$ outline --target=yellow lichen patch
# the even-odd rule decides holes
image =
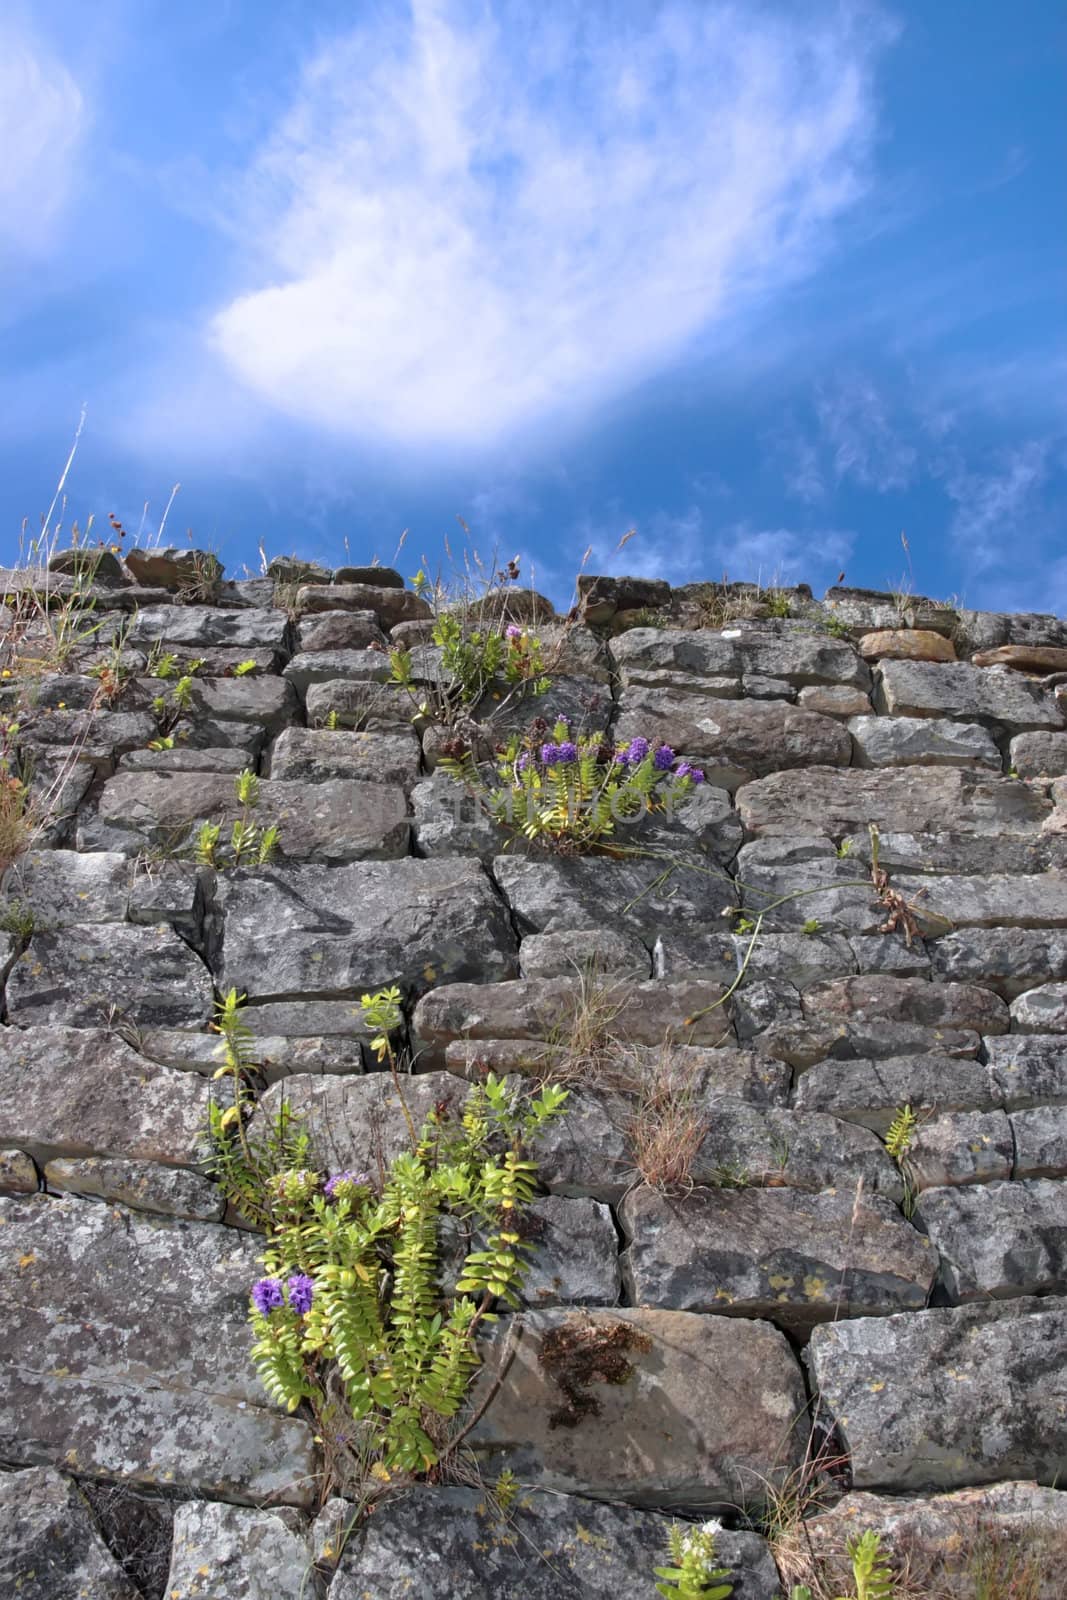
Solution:
[[[826,1280],[814,1275],[808,1275],[803,1281],[803,1295],[809,1299],[820,1299],[826,1296],[828,1286]]]
[[[790,1289],[795,1286],[795,1277],[779,1274],[773,1274],[768,1279],[769,1287],[773,1290],[778,1291]]]

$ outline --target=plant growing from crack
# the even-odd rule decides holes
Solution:
[[[722,1526],[714,1520],[701,1525],[687,1528],[673,1523],[668,1534],[668,1552],[671,1564],[654,1568],[655,1575],[661,1580],[656,1585],[657,1593],[669,1600],[728,1600],[735,1587],[729,1580],[729,1569],[717,1566],[716,1537]]]
[[[868,1529],[861,1535],[848,1541],[847,1547],[855,1588],[853,1596],[837,1596],[835,1600],[894,1600],[897,1591],[893,1576],[883,1551],[881,1535],[875,1529]],[[797,1584],[792,1587],[790,1600],[814,1600],[812,1588],[806,1584]]]
[[[259,803],[259,778],[249,769],[245,769],[235,778],[235,794],[242,811],[232,824],[229,838],[225,846],[221,846],[222,823],[204,822],[198,831],[195,848],[195,858],[198,864],[218,868],[270,864],[280,843],[280,831],[275,823],[262,828],[252,817]]]
[[[561,854],[582,854],[610,842],[619,822],[631,822],[650,812],[662,811],[704,780],[703,771],[678,758],[667,744],[655,746],[640,736],[615,746],[599,735],[572,737],[568,721],[560,719],[551,730],[538,719],[525,734],[515,735],[498,752],[495,766],[478,763],[470,750],[444,757],[439,765],[470,790],[491,820],[512,836],[540,844]]]
[[[914,1177],[908,1160],[919,1120],[909,1104],[897,1109],[884,1140],[885,1149],[899,1170],[904,1187],[904,1195],[902,1206],[904,1216],[910,1220],[913,1214],[916,1201]]]
[[[241,1113],[213,1118],[212,1140],[224,1146],[215,1173],[235,1205],[246,1206],[249,1193],[267,1234],[263,1276],[252,1289],[253,1357],[267,1392],[290,1411],[307,1402],[321,1430],[336,1430],[335,1392],[341,1392],[348,1436],[370,1442],[382,1481],[429,1471],[457,1446],[451,1429],[480,1362],[476,1342],[481,1326],[493,1320],[497,1302],[516,1307],[530,1259],[516,1222],[534,1195],[537,1168],[526,1152],[544,1128],[562,1112],[568,1091],[549,1085],[530,1099],[493,1075],[471,1089],[458,1121],[438,1106],[379,1180],[364,1172],[325,1173],[313,1163],[305,1134],[276,1118],[263,1135],[243,1133]],[[468,1250],[452,1292],[441,1291],[438,1230],[445,1213],[473,1223],[484,1236],[484,1248]],[[241,1063],[240,1035],[227,1017],[223,1039]],[[292,1151],[302,1164],[277,1168],[276,1157]]]

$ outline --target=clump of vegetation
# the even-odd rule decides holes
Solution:
[[[224,846],[221,842],[222,824],[207,821],[201,825],[196,839],[195,858],[198,864],[216,868],[270,864],[280,844],[280,830],[274,823],[264,827],[254,820],[253,814],[259,803],[259,778],[247,767],[235,779],[236,798],[241,806],[241,814],[233,821],[228,841]]]
[[[491,820],[515,838],[523,838],[564,854],[582,854],[610,840],[618,823],[631,822],[650,812],[662,811],[703,782],[704,774],[663,743],[655,747],[641,736],[616,745],[598,735],[572,738],[569,724],[561,719],[551,729],[539,718],[525,734],[514,735],[498,752],[495,766],[479,763],[470,749],[447,749],[439,765],[474,793]]]
[[[471,1089],[458,1119],[439,1106],[382,1175],[347,1171],[328,1173],[311,1152],[307,1136],[284,1111],[252,1141],[245,1126],[246,1101],[236,1092],[228,1108],[213,1107],[209,1123],[215,1175],[234,1204],[265,1228],[264,1276],[251,1288],[252,1356],[269,1395],[292,1411],[307,1403],[321,1433],[359,1439],[364,1456],[369,1448],[383,1481],[428,1472],[452,1447],[449,1435],[479,1363],[476,1337],[499,1303],[515,1307],[530,1260],[517,1221],[534,1194],[537,1168],[526,1152],[546,1125],[561,1114],[568,1091],[551,1085],[528,1099],[493,1075]],[[452,1293],[439,1288],[438,1231],[445,1213],[474,1224],[485,1237],[484,1248],[468,1250]],[[220,1019],[225,1057],[220,1072],[240,1083],[247,1069],[237,996]],[[368,1012],[389,1022],[396,1018],[392,991],[366,997]],[[394,1066],[388,1032],[377,1045]]]
[[[656,1584],[657,1593],[669,1600],[728,1600],[735,1587],[729,1580],[729,1569],[717,1566],[716,1537],[722,1531],[719,1523],[710,1521],[698,1526],[688,1527],[673,1524],[668,1535],[668,1552],[671,1564],[654,1568],[655,1574],[661,1581]]]
[[[881,1534],[870,1528],[861,1535],[848,1541],[847,1547],[855,1586],[854,1595],[838,1596],[834,1600],[893,1600],[897,1593],[892,1573],[882,1549]],[[815,1600],[811,1587],[806,1584],[797,1584],[792,1587],[790,1600]]]
[[[904,1105],[897,1110],[884,1139],[885,1148],[900,1172],[904,1188],[904,1197],[902,1207],[905,1216],[910,1219],[913,1214],[916,1198],[914,1179],[908,1158],[914,1141],[918,1120],[910,1105]]]

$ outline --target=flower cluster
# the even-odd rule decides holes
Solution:
[[[490,816],[504,828],[571,853],[592,848],[613,833],[617,822],[636,820],[646,812],[661,811],[704,780],[704,772],[678,757],[666,742],[655,745],[641,735],[615,745],[602,734],[575,735],[566,719],[560,719],[551,729],[543,719],[536,719],[525,734],[497,747],[496,783],[492,783],[468,752],[458,758],[444,757],[440,765],[479,795]]]
[[[370,1174],[364,1171],[354,1172],[348,1170],[331,1175],[326,1181],[323,1187],[324,1194],[329,1199],[352,1198],[359,1190],[369,1190],[371,1186]]]
[[[258,1280],[252,1287],[251,1297],[256,1310],[263,1317],[269,1316],[271,1312],[282,1308],[286,1301],[282,1283],[278,1278],[269,1277]],[[286,1285],[288,1292],[288,1306],[299,1316],[304,1316],[310,1311],[314,1296],[314,1280],[301,1272],[289,1276]]]

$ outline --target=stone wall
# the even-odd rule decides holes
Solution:
[[[1067,622],[950,609],[912,596],[715,586],[587,577],[569,619],[522,590],[496,608],[531,623],[552,654],[552,686],[509,716],[566,715],[611,737],[660,739],[705,769],[706,782],[672,812],[621,832],[628,850],[579,859],[510,849],[435,765],[441,740],[389,681],[389,643],[410,645],[422,682],[439,672],[423,602],[390,570],[276,568],[267,578],[228,582],[195,552],[137,552],[100,564],[89,592],[71,557],[48,577],[54,604],[84,603],[83,624],[61,653],[28,597],[43,575],[8,573],[0,715],[45,819],[33,846],[2,878],[0,1056],[0,1573],[21,1596],[169,1596],[538,1597],[650,1595],[668,1510],[723,1519],[719,1550],[741,1600],[788,1595],[789,1541],[753,1533],[768,1489],[805,1475],[839,1503],[809,1521],[804,1539],[839,1554],[843,1532],[875,1525],[911,1560],[916,1594],[981,1596],[969,1553],[979,1535],[1041,1566],[1034,1597],[1060,1595],[1067,1537],[1062,1483],[1067,1456]],[[202,1163],[215,997],[232,986],[247,994],[266,1111],[288,1095],[337,1166],[366,1166],[403,1142],[396,1092],[369,1052],[358,996],[391,982],[402,986],[416,1071],[405,1093],[414,1112],[454,1105],[485,1068],[529,1074],[565,1062],[574,1084],[569,1114],[538,1151],[543,1192],[528,1222],[539,1248],[523,1311],[501,1322],[474,1398],[489,1401],[469,1439],[489,1480],[511,1467],[525,1492],[504,1522],[475,1488],[428,1486],[384,1503],[335,1561],[344,1507],[321,1503],[317,1443],[306,1420],[271,1408],[250,1366],[246,1312],[260,1241],[230,1221]],[[235,816],[234,775],[248,766],[261,774],[259,819],[281,830],[273,865],[215,871],[192,863],[197,826]],[[151,669],[163,652],[200,661],[185,705]],[[902,1172],[882,1140],[904,1104],[919,1120]],[[664,1149],[685,1137],[684,1181],[649,1183]],[[589,1059],[574,1065],[574,1032],[585,1020]]]

